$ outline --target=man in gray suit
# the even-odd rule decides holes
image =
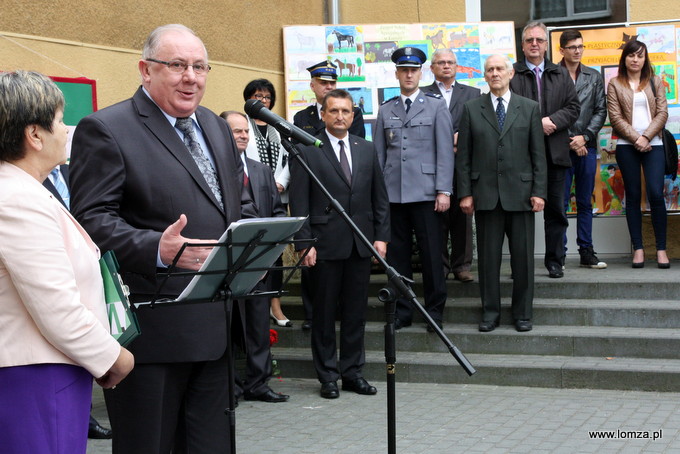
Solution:
[[[374,142],[386,184],[390,203],[392,241],[389,245],[387,255],[388,262],[401,274],[408,278],[412,277],[411,259],[412,253],[412,235],[415,230],[421,260],[425,295],[425,308],[434,321],[441,327],[444,307],[447,295],[442,262],[442,243],[441,214],[449,209],[453,175],[453,133],[450,113],[441,95],[419,90],[418,84],[422,75],[421,66],[426,60],[425,53],[416,48],[406,47],[395,50],[392,56],[401,94],[385,102],[379,109],[374,136]],[[411,325],[413,309],[409,301],[400,298],[397,302],[396,329]]]
[[[547,170],[540,110],[538,103],[510,92],[509,85],[515,71],[507,57],[493,54],[485,61],[485,78],[490,88],[490,93],[465,104],[461,120],[456,169],[457,187],[461,210],[469,214],[475,213],[477,229],[480,289],[484,316],[478,328],[481,332],[493,331],[500,321],[500,269],[504,236],[508,235],[514,281],[512,297],[512,311],[517,331],[530,331],[532,327],[532,314],[534,271],[534,213],[543,210],[547,193]]]
[[[442,216],[443,242],[443,258],[445,275],[452,271],[455,279],[465,283],[472,282],[474,278],[470,272],[473,255],[472,246],[472,216],[462,212],[456,202],[456,193],[454,184],[453,197],[454,202],[448,212]],[[441,94],[447,103],[451,115],[454,137],[454,155],[456,151],[459,121],[464,103],[470,100],[480,96],[480,89],[456,82],[457,66],[456,54],[450,49],[438,49],[431,55],[431,68],[436,80],[429,86],[422,90]],[[449,233],[451,238],[451,254],[449,257],[448,246]]]

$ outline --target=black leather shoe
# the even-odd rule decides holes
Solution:
[[[286,402],[289,398],[289,396],[284,394],[276,393],[273,390],[269,389],[261,394],[255,396],[246,394],[243,399],[250,401],[260,401],[272,403]]]
[[[478,328],[480,332],[490,332],[494,330],[499,324],[499,322],[497,321],[482,321],[481,323],[480,321]]]
[[[337,384],[335,381],[331,382],[322,383],[320,393],[320,397],[328,399],[334,399],[339,397],[339,392]]]
[[[435,329],[431,326],[428,324],[426,328],[428,333],[434,333],[435,331]],[[434,320],[435,324],[441,329],[443,329],[443,325],[441,321],[437,320]]]
[[[524,332],[531,331],[533,327],[532,322],[531,320],[516,320],[515,323],[516,330],[519,332]]]
[[[395,330],[399,330],[402,328],[406,327],[411,326],[411,322],[406,323],[401,320],[397,318],[395,320]]]
[[[305,330],[311,330],[312,326],[312,321],[310,320],[305,320],[302,324],[302,329]]]
[[[373,386],[368,383],[362,376],[353,380],[343,380],[342,385],[342,390],[352,391],[358,394],[367,395],[374,395],[377,393],[377,389]]]
[[[90,423],[88,430],[88,439],[112,439],[112,431],[103,427],[95,420],[94,423]]]
[[[564,275],[564,273],[561,266],[557,265],[550,265],[548,268],[549,277],[552,278],[562,278]]]

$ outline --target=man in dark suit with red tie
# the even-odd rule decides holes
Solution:
[[[310,217],[295,237],[299,239],[317,238],[317,242],[312,245],[297,245],[300,250],[310,248],[303,264],[310,267],[311,278],[315,281],[313,299],[312,351],[315,368],[321,385],[320,396],[331,399],[339,396],[337,380],[342,378],[342,389],[370,396],[378,391],[363,378],[362,370],[365,362],[364,333],[372,251],[359,241],[339,213],[327,210],[329,202],[313,183],[297,160],[291,162],[290,206],[292,215]],[[305,147],[301,150],[301,157],[384,258],[389,239],[389,201],[375,150],[371,143],[347,133],[353,118],[352,96],[345,90],[332,90],[323,100],[322,115],[327,130],[318,136],[324,143],[323,148]],[[339,360],[336,349],[335,319],[338,311],[340,316],[340,345]]]
[[[184,243],[215,242],[231,223],[241,218],[242,212],[253,217],[252,203],[243,184],[243,166],[229,128],[225,121],[206,108],[200,106],[210,68],[205,47],[193,31],[181,25],[160,26],[147,37],[138,66],[143,84],[131,98],[81,119],[74,135],[71,160],[72,212],[102,251],[115,250],[123,280],[130,287],[132,302],[150,301],[163,279],[156,274],[165,271]],[[228,404],[227,333],[224,306],[212,302],[196,302],[191,304],[137,310],[141,334],[130,346],[136,360],[136,367],[123,383],[104,393],[113,428],[113,454],[138,454],[180,452],[223,454],[231,451],[229,420],[224,411]],[[210,247],[194,247],[185,249],[177,265],[181,271],[198,271],[210,252]],[[176,298],[188,283],[190,276],[167,279],[159,297]]]
[[[273,403],[286,402],[290,396],[274,392],[267,383],[272,374],[272,359],[270,347],[269,324],[269,296],[247,299],[244,304],[239,306],[239,310],[245,310],[246,376],[244,381],[238,379],[237,386],[241,387],[245,400],[255,400]],[[259,217],[284,217],[287,213],[283,206],[271,168],[267,165],[246,157],[244,153],[249,143],[249,123],[245,114],[235,111],[223,112],[220,116],[226,120],[231,129],[244,166],[244,184],[251,195]],[[260,291],[280,290],[270,288],[269,278],[257,285]]]
[[[294,115],[294,125],[299,127],[312,136],[316,136],[324,132],[326,126],[321,116],[321,105],[326,94],[331,91],[336,89],[338,76],[337,71],[337,66],[329,61],[325,60],[307,68],[311,75],[310,86],[315,95],[315,103]],[[312,286],[308,270],[303,268],[301,274],[302,299],[305,312],[305,320],[302,325],[303,330],[310,330],[312,315]],[[353,119],[349,128],[349,133],[362,138],[366,137],[363,114],[359,107],[353,107]]]

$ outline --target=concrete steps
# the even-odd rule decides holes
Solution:
[[[680,263],[673,263],[673,268],[664,271],[649,267],[639,271],[631,269],[628,260],[610,261],[608,270],[569,269],[564,279],[548,279],[543,270],[537,268],[534,308],[534,331],[519,334],[511,324],[509,301],[512,282],[509,278],[509,265],[505,263],[502,272],[507,272],[502,285],[503,308],[500,327],[490,333],[479,333],[477,327],[481,314],[478,283],[464,284],[448,281],[449,298],[444,316],[444,332],[467,357],[478,371],[473,377],[468,377],[435,334],[427,333],[424,324],[416,317],[414,324],[397,332],[397,381],[437,383],[465,383],[478,384],[680,392]],[[290,285],[291,295],[283,298],[284,313],[294,322],[294,328],[279,328],[279,343],[272,349],[285,377],[315,378],[315,374],[311,360],[310,335],[299,328],[304,315],[297,293],[299,284]],[[385,380],[383,344],[384,306],[373,297],[369,302],[366,330],[366,364],[364,372],[368,380]],[[372,276],[371,295],[375,295],[384,282],[384,276]],[[418,283],[415,287],[417,295],[421,292]]]

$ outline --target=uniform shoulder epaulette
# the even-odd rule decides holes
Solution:
[[[398,96],[395,96],[382,102],[381,105],[383,105],[398,98],[399,98],[400,95],[396,95]]]
[[[425,95],[431,97],[435,98],[440,99],[443,97],[440,93],[429,92],[425,92]]]

